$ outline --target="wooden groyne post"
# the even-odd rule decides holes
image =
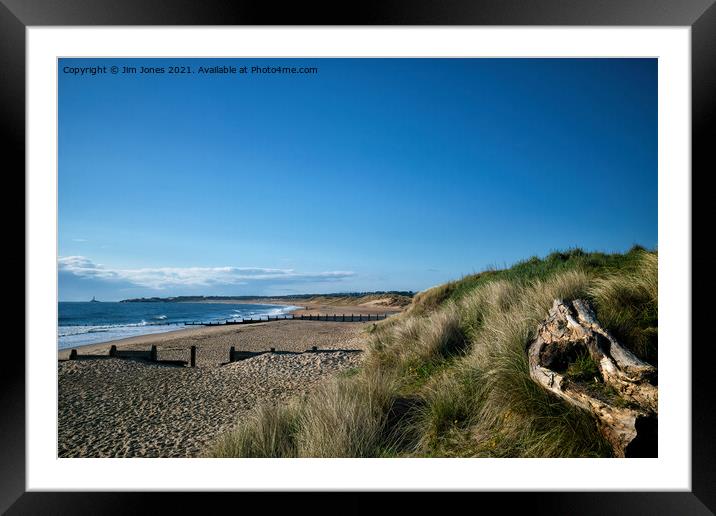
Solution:
[[[371,313],[365,314],[361,313],[357,314],[353,313],[349,314],[344,313],[340,314],[310,314],[292,315],[292,319],[298,320],[321,321],[359,322],[372,321],[378,321],[387,319],[389,313]],[[278,318],[274,318],[270,320],[281,320]]]
[[[156,345],[152,345],[150,352],[150,360],[154,362],[158,361],[157,360],[157,347]]]
[[[196,367],[196,346],[192,345],[190,349],[190,367]]]
[[[112,357],[116,357],[117,353],[117,349],[116,345],[112,345],[110,348],[109,352],[109,356]]]
[[[231,346],[229,352],[229,362],[233,362],[234,361],[234,357],[235,347],[233,346]]]
[[[70,352],[69,356],[69,360],[75,360],[77,357],[77,351],[76,349],[72,349]]]

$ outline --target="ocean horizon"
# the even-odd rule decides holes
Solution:
[[[58,302],[58,349],[67,349],[72,347],[105,342],[143,335],[168,332],[183,329],[185,321],[195,321],[210,322],[245,319],[285,314],[300,307],[285,305],[242,303],[174,303],[140,302],[127,303],[117,302]]]

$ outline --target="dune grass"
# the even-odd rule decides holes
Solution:
[[[222,436],[209,451],[208,456],[221,457],[374,457],[390,453],[396,438],[386,426],[390,404],[397,394],[395,380],[388,374],[374,372],[369,375],[361,374],[349,377],[337,378],[321,386],[308,397],[282,406],[260,405],[232,431]]]
[[[630,267],[620,273],[615,273],[596,279],[590,290],[590,295],[594,299],[598,318],[613,333],[617,339],[625,343],[639,356],[649,362],[657,365],[658,349],[658,256],[654,253],[642,253],[637,267]]]
[[[405,313],[370,327],[369,346],[362,366],[335,378],[304,399],[279,407],[259,407],[231,433],[224,435],[208,452],[208,456],[319,457],[606,457],[611,449],[602,439],[590,415],[548,394],[530,379],[525,349],[555,299],[589,298],[594,302],[600,322],[637,355],[653,362],[657,355],[657,254],[636,247],[626,254],[586,253],[577,249],[522,262],[509,269],[488,271],[419,293]],[[590,375],[592,371],[587,359],[574,365],[570,375]]]

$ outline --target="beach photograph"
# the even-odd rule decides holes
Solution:
[[[58,65],[57,360],[57,458],[658,458],[658,59],[624,58],[60,58]]]

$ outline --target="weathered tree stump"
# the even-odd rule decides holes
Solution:
[[[612,446],[614,455],[618,457],[639,456],[657,456],[656,432],[658,407],[658,389],[656,385],[656,368],[642,361],[628,350],[624,348],[599,324],[589,303],[583,300],[565,301],[556,298],[545,321],[539,325],[536,339],[528,345],[527,351],[531,378],[542,387],[569,403],[592,413],[596,417],[598,429]],[[595,375],[590,381],[577,381],[570,375],[569,368],[579,356],[587,353],[596,366],[600,378]]]

